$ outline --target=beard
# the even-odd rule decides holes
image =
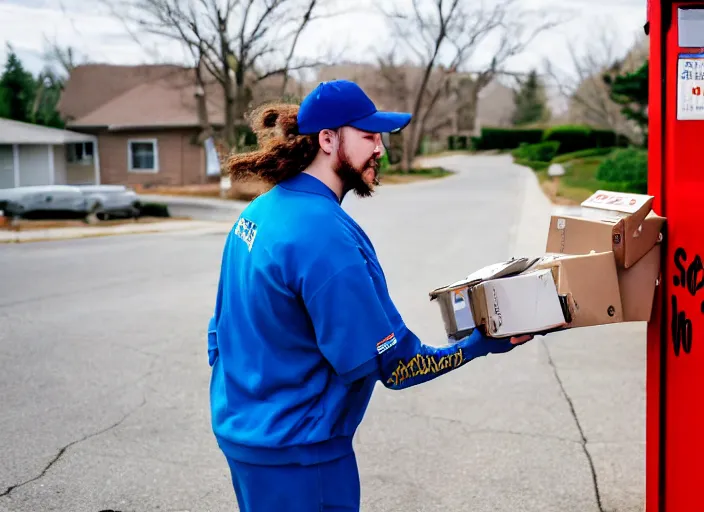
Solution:
[[[352,165],[343,149],[341,144],[338,153],[338,162],[334,170],[341,179],[343,186],[343,197],[348,191],[353,191],[358,196],[362,198],[369,197],[373,194],[374,188],[379,185],[378,175],[380,164],[379,160],[372,156],[360,169],[356,168]],[[364,179],[365,175],[372,178],[370,183]]]

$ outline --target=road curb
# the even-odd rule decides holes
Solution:
[[[208,231],[228,229],[226,223],[207,221],[189,221],[176,221],[158,222],[136,226],[132,225],[123,225],[107,227],[85,227],[53,228],[22,231],[14,231],[0,232],[0,244],[12,244],[68,240],[116,236],[163,233],[176,233],[188,231],[204,230]]]

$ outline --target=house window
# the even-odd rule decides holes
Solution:
[[[128,141],[128,166],[130,172],[158,172],[159,168],[158,145],[156,139],[134,139]]]
[[[85,165],[93,165],[93,142],[83,142],[81,143],[70,143],[66,145],[67,162]]]

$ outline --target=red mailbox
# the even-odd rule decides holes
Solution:
[[[646,512],[686,512],[704,510],[704,267],[702,261],[704,254],[704,157],[698,153],[704,146],[704,2],[661,0],[649,0],[646,30],[650,37],[649,94],[649,193],[655,197],[654,210],[668,219],[662,246],[662,275],[648,332],[647,350],[646,501]]]

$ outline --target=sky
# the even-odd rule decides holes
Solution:
[[[60,45],[73,47],[92,62],[124,64],[148,63],[166,61],[188,64],[187,54],[178,44],[160,39],[140,37],[141,45],[127,32],[124,25],[106,6],[102,0],[0,0],[0,62],[5,62],[7,43],[10,43],[27,68],[36,75],[44,65],[43,55],[46,40],[55,41]],[[586,51],[591,37],[598,33],[606,33],[615,40],[617,53],[623,53],[642,32],[646,17],[646,0],[518,0],[522,9],[542,8],[554,13],[556,9],[569,9],[569,21],[535,39],[525,52],[508,63],[512,71],[524,72],[534,67],[540,68],[547,58],[559,69],[570,70],[571,60],[565,45],[569,42],[579,51]],[[299,55],[314,57],[324,48],[339,49],[343,44],[348,60],[371,61],[379,53],[397,45],[388,39],[389,29],[378,8],[379,0],[347,0],[347,6],[354,5],[354,11],[337,17],[319,21],[305,33],[301,42]],[[491,55],[491,47],[479,48],[476,54],[477,64]],[[400,8],[410,8],[410,0],[396,0]],[[478,5],[482,0],[463,0],[472,5]],[[127,3],[123,1],[112,0],[122,7]],[[344,4],[345,0],[329,0]],[[488,5],[494,0],[483,0]]]

